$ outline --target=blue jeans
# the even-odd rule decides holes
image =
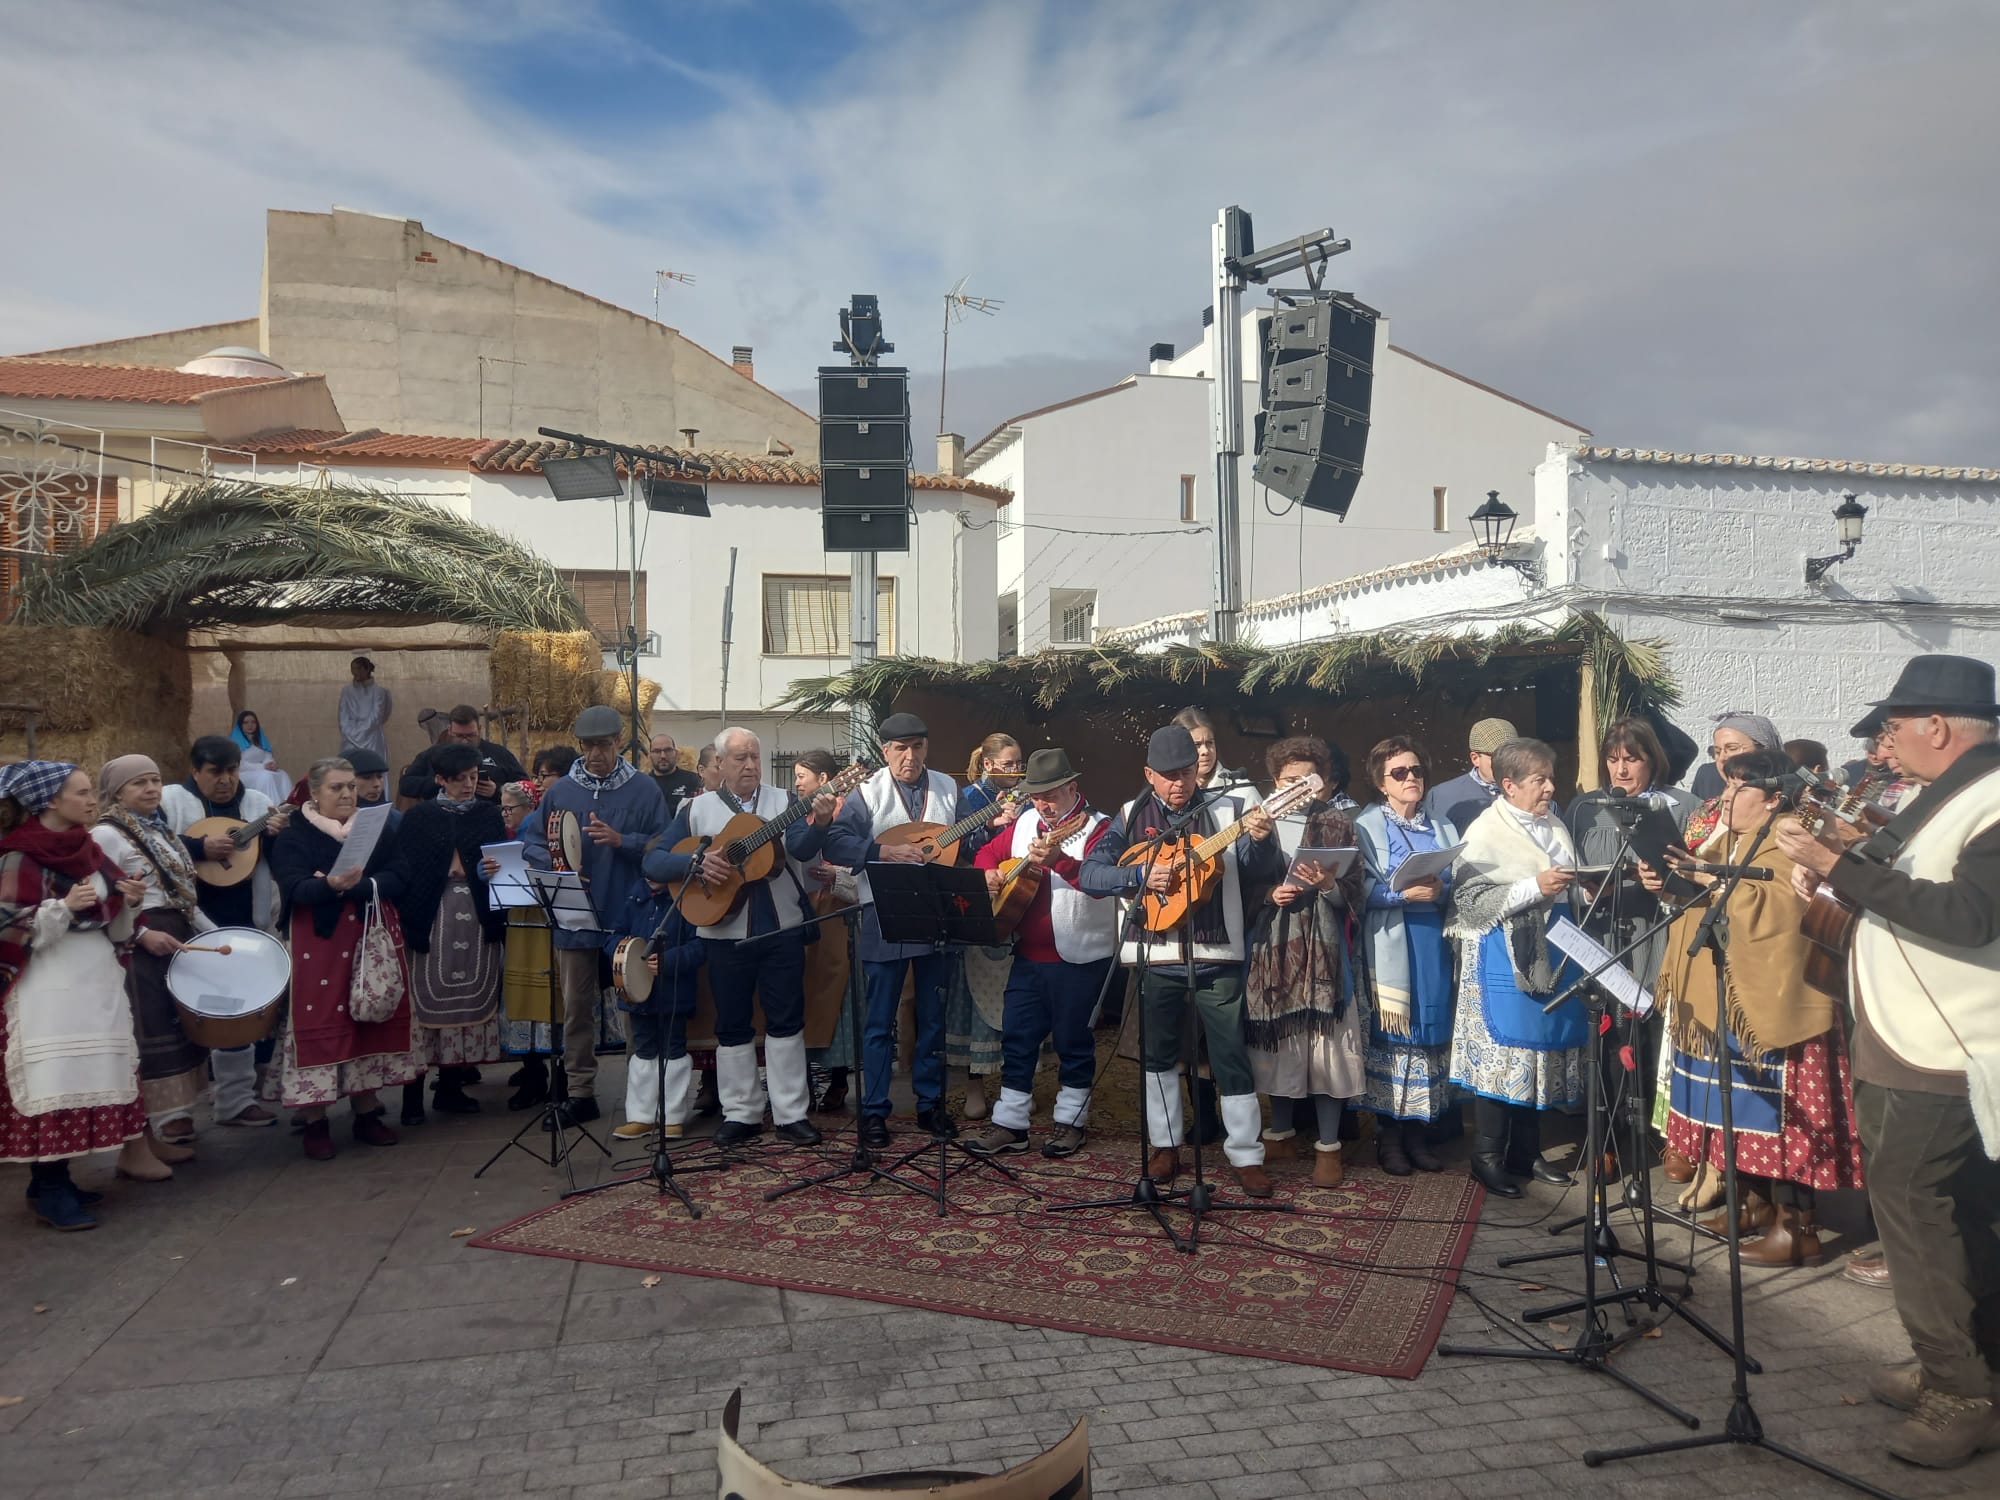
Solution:
[[[927,1109],[941,1104],[944,1085],[944,984],[948,976],[949,957],[932,954],[917,958],[864,962],[866,1001],[862,1041],[865,1085],[860,1114],[886,1117],[890,1110],[889,1093],[895,1059],[897,1015],[906,971],[915,971],[914,1011],[916,1028],[912,1078],[918,1108]]]
[[[676,1060],[687,1055],[686,1038],[688,1019],[686,1015],[627,1011],[626,1018],[634,1057],[647,1061]]]
[[[1090,1017],[1111,961],[1110,957],[1084,964],[1039,962],[1016,956],[1011,969],[1003,1001],[1002,1052],[1002,1084],[1009,1089],[1031,1094],[1043,1039],[1052,1035],[1059,1062],[1059,1080],[1064,1087],[1089,1089],[1095,1077],[1096,1059]]]
[[[758,942],[745,950],[738,941],[703,938],[716,1013],[716,1039],[720,1046],[746,1045],[754,1041],[753,1001],[762,1002],[766,1037],[779,1039],[799,1034],[803,1027],[803,981],[805,946],[803,933]]]

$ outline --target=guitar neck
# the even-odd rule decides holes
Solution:
[[[801,800],[795,802],[782,813],[766,821],[758,830],[739,841],[739,846],[746,857],[767,844],[781,837],[795,824],[810,813],[812,801]]]
[[[268,811],[257,819],[250,821],[230,835],[233,843],[237,848],[246,848],[265,832],[272,812]]]
[[[1197,843],[1194,847],[1193,854],[1196,859],[1204,861],[1211,859],[1235,842],[1241,835],[1244,819],[1240,818],[1226,827]]]
[[[968,834],[990,822],[1001,810],[1002,804],[997,801],[947,827],[936,836],[935,842],[939,845],[947,845],[956,843]]]

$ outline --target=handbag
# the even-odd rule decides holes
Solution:
[[[371,878],[369,900],[362,917],[362,934],[356,946],[350,984],[349,1015],[358,1024],[379,1024],[392,1019],[405,999],[406,982],[394,935],[382,917],[376,885]]]

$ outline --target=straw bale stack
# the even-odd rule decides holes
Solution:
[[[106,758],[129,753],[149,754],[172,776],[185,764],[192,691],[189,657],[181,641],[108,629],[0,624],[0,702],[37,707],[37,755],[74,761],[94,771]],[[12,759],[25,753],[24,715],[17,711],[0,711],[0,754]]]
[[[591,631],[509,631],[498,634],[490,651],[491,702],[524,705],[528,730],[568,730],[580,710],[600,700],[603,652]]]

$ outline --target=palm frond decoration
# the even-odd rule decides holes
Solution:
[[[210,481],[184,486],[158,507],[112,528],[78,551],[23,576],[17,596],[15,623],[110,628],[153,633],[257,624],[309,615],[388,615],[414,620],[440,620],[497,630],[564,631],[588,627],[581,606],[556,570],[530,548],[448,510],[389,493],[353,486],[315,487]]]
[[[1593,667],[1598,723],[1644,707],[1671,709],[1680,697],[1659,642],[1625,640],[1600,619],[1586,613],[1551,629],[1515,622],[1486,635],[1391,632],[1351,635],[1275,649],[1207,642],[1145,652],[1109,645],[1054,650],[998,661],[959,663],[919,657],[885,657],[833,675],[792,682],[785,707],[796,713],[832,713],[860,703],[883,715],[905,692],[928,692],[978,700],[1011,700],[1049,711],[1166,691],[1211,706],[1247,706],[1297,694],[1332,701],[1427,693],[1462,702],[1493,688],[1519,686],[1560,664],[1588,657]]]

